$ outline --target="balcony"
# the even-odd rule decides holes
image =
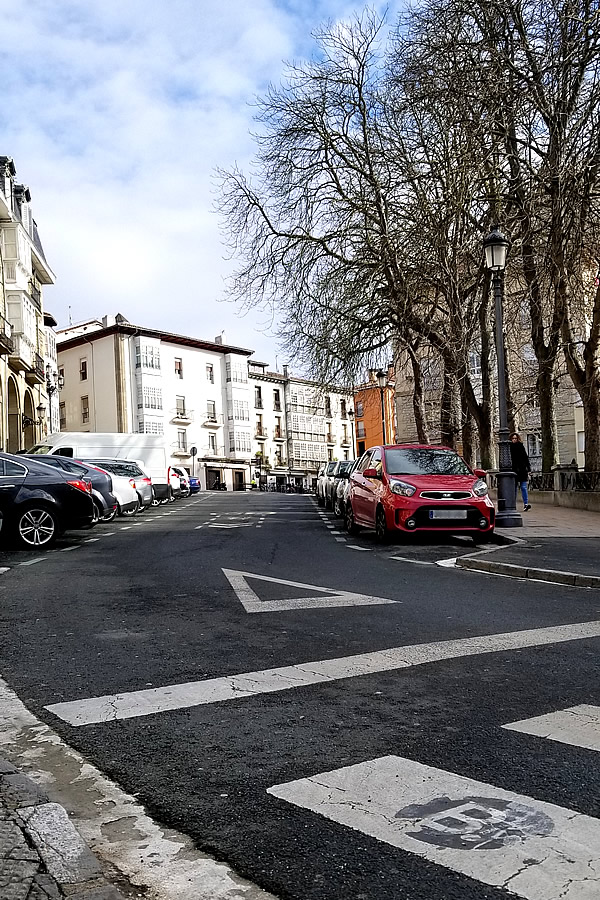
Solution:
[[[351,441],[349,436],[345,434],[346,435],[343,435],[340,443],[341,447],[348,447],[351,445]]]
[[[14,348],[14,344],[12,336],[12,327],[8,321],[1,316],[0,317],[0,355],[11,355]]]
[[[286,440],[285,433],[280,429],[275,428],[273,437],[274,441],[278,441],[283,442]]]
[[[254,405],[256,409],[263,409],[263,401],[261,397],[255,397],[255,401]]]
[[[178,407],[170,411],[170,421],[175,424],[189,425],[193,420],[193,411],[184,408]]]
[[[255,439],[260,440],[266,440],[268,436],[267,429],[262,426],[256,426],[255,433]]]
[[[332,445],[336,444],[337,440],[337,437],[335,433],[328,433],[326,439],[326,443]]]
[[[41,292],[37,286],[30,282],[28,292],[31,299],[38,311],[42,312],[41,297]]]
[[[179,442],[171,445],[171,456],[179,458],[190,458],[191,454],[187,446]]]
[[[33,368],[33,361],[34,351],[33,346],[27,338],[21,333],[13,334],[13,349],[8,358],[9,364],[15,371],[27,371]]]
[[[222,414],[219,414],[207,412],[205,415],[204,421],[202,423],[203,427],[211,429],[217,429],[223,426],[223,418]]]
[[[274,401],[273,409],[277,412],[281,412],[282,409],[281,402],[277,401]]]
[[[33,351],[32,356],[32,362],[30,370],[25,372],[25,379],[28,384],[32,385],[41,384],[45,384],[46,380],[44,360],[40,355]]]

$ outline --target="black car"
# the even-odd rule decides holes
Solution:
[[[112,479],[108,473],[81,461],[75,461],[69,458],[58,455],[46,454],[42,456],[35,454],[19,454],[20,459],[29,459],[61,469],[90,482],[92,487],[92,497],[95,506],[94,521],[112,521],[117,512],[117,500],[112,491]]]
[[[75,475],[22,456],[0,453],[0,513],[2,517],[2,538],[13,537],[23,548],[43,548],[51,545],[58,535],[67,530],[91,527],[94,521],[94,507],[90,483]]]

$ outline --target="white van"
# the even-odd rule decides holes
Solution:
[[[57,432],[50,434],[26,452],[34,454],[56,454],[77,459],[106,458],[133,459],[138,461],[151,480],[157,500],[166,499],[171,495],[170,482],[170,464],[163,436],[131,433]]]

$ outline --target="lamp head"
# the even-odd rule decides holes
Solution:
[[[498,228],[493,227],[491,232],[483,241],[487,268],[493,271],[499,272],[504,270],[506,265],[506,258],[510,242],[502,232]]]

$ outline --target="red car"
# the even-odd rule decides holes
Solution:
[[[365,452],[350,478],[350,487],[346,513],[346,527],[349,533],[356,533],[362,526],[375,529],[378,540],[383,541],[392,533],[430,532],[434,531],[469,534],[478,542],[485,542],[493,534],[495,518],[494,506],[488,495],[485,472],[471,469],[463,459],[451,448],[437,445],[424,445],[416,443],[374,447]]]

